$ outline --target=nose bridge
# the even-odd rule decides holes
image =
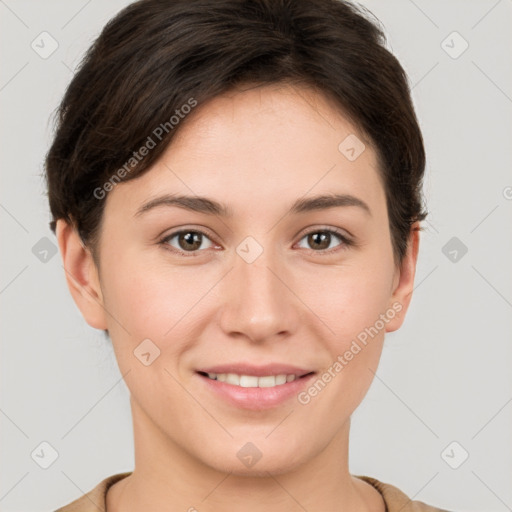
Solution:
[[[292,329],[293,325],[297,325],[293,318],[296,313],[293,303],[293,296],[284,283],[287,281],[283,265],[275,251],[261,246],[257,246],[254,240],[246,240],[238,246],[233,269],[230,273],[228,300],[224,305],[225,309],[222,316],[222,327],[228,333],[239,332],[254,341],[262,340]]]
[[[277,295],[282,295],[282,283],[276,276],[276,269],[278,266],[274,257],[269,252],[261,255],[256,261],[249,263],[242,261],[238,262],[239,273],[243,286],[241,290],[242,296],[244,295],[249,299],[253,301],[252,306],[259,306],[263,310],[266,305],[271,306],[272,301],[277,302]]]

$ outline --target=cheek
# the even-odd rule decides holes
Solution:
[[[334,413],[340,418],[348,417],[359,405],[368,391],[378,366],[382,351],[385,333],[386,320],[390,322],[396,311],[388,311],[390,291],[390,271],[375,265],[373,273],[363,269],[357,272],[354,267],[351,272],[341,272],[336,279],[325,280],[323,292],[309,296],[313,300],[311,308],[329,328],[323,329],[323,345],[329,356],[325,361],[325,366],[319,372],[318,379],[299,401],[302,404],[315,403],[320,415],[330,416]],[[315,396],[322,396],[317,402]]]
[[[389,310],[389,301],[392,290],[391,286],[394,268],[391,251],[390,252],[369,251],[365,257],[346,265],[330,275],[323,275],[315,287],[315,293],[308,296],[308,304],[329,328],[323,329],[323,344],[330,357],[323,371],[323,377],[329,381],[328,390],[324,397],[323,406],[335,408],[341,414],[347,411],[353,411],[363,399],[374,377],[372,371],[376,373],[381,355],[385,334],[386,320],[390,322],[397,312]]]
[[[114,255],[110,258],[107,272],[104,279],[105,289],[105,304],[107,309],[131,333],[148,337],[152,335],[161,339],[180,317],[184,315],[200,292],[197,281],[192,274],[181,268],[173,268],[151,260],[140,253],[126,251],[123,259],[116,259]]]
[[[103,283],[105,307],[109,314],[109,329],[120,366],[126,370],[132,367],[134,360],[133,352],[146,339],[151,340],[161,352],[162,357],[155,360],[155,368],[165,361],[167,365],[178,358],[188,347],[190,340],[191,324],[201,311],[202,301],[218,277],[208,273],[198,278],[199,271],[191,266],[177,268],[161,265],[153,265],[149,262],[126,257],[121,261],[112,259],[111,272],[106,273]]]
[[[358,262],[340,269],[336,272],[319,274],[315,281],[314,291],[305,291],[308,305],[330,328],[332,337],[343,343],[356,336],[366,328],[374,325],[381,315],[386,312],[391,294],[392,270],[392,262],[366,261]]]

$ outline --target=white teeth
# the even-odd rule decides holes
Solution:
[[[271,375],[267,376],[260,376],[240,375],[231,373],[225,374],[208,373],[208,377],[211,379],[242,387],[272,387],[294,381],[297,377],[293,374],[281,374],[274,376]]]
[[[276,380],[275,376],[263,376],[258,378],[258,386],[261,387],[272,387],[276,385]]]
[[[251,376],[243,375],[241,376],[240,377],[240,381],[239,385],[242,387],[258,387],[258,377],[255,376]]]
[[[226,375],[226,379],[225,382],[229,384],[236,385],[240,385],[240,377],[239,375],[230,373]]]
[[[275,377],[275,384],[278,385],[285,384],[287,381],[287,376],[284,374],[280,374]]]

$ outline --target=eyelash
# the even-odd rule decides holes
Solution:
[[[340,250],[345,250],[350,247],[355,246],[355,242],[347,237],[339,231],[334,229],[317,229],[319,228],[304,233],[300,239],[301,240],[313,233],[329,233],[339,238],[342,243],[338,246],[334,248],[318,250],[310,249],[308,250],[321,255],[329,255]],[[168,242],[178,235],[185,233],[191,233],[200,234],[209,239],[211,238],[207,233],[199,229],[181,229],[183,230],[176,231],[166,236],[158,242],[167,250],[169,250],[173,253],[187,257],[197,257],[199,253],[205,250],[187,251],[183,251],[174,247],[170,246]]]

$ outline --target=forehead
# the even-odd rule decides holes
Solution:
[[[123,202],[133,210],[149,197],[166,191],[192,195],[214,196],[223,203],[233,205],[233,211],[237,212],[237,206],[251,205],[259,210],[264,204],[291,203],[310,192],[315,194],[331,191],[365,196],[365,202],[375,202],[383,198],[375,152],[370,144],[340,110],[335,102],[313,89],[280,84],[263,86],[246,86],[232,90],[198,106],[186,117],[167,149],[152,168],[136,179],[123,183],[111,192],[107,202],[114,205]],[[354,159],[345,153],[347,144],[362,152]]]
[[[192,142],[191,135],[201,134],[221,137],[223,132],[236,125],[237,133],[241,136],[251,132],[254,137],[258,136],[257,125],[266,122],[267,128],[275,133],[285,131],[288,140],[299,132],[306,134],[316,130],[319,134],[326,130],[354,133],[359,132],[338,103],[329,95],[311,86],[299,86],[288,83],[275,83],[273,84],[240,84],[196,107],[186,118],[173,140],[175,145]],[[324,130],[317,131],[322,124]],[[360,140],[365,138],[358,133]]]

